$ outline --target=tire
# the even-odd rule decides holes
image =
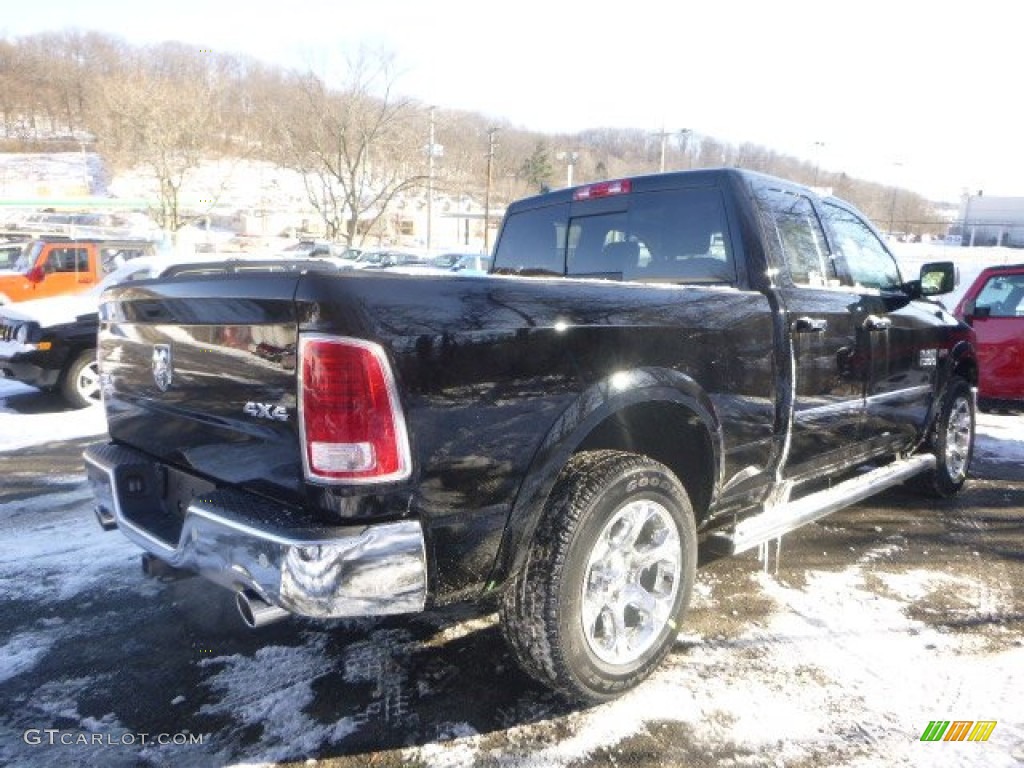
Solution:
[[[64,372],[60,385],[61,395],[68,404],[76,408],[82,408],[97,404],[101,401],[98,366],[95,349],[87,349],[78,354]]]
[[[563,470],[546,505],[523,566],[503,594],[500,611],[505,638],[524,671],[572,702],[599,703],[629,691],[649,676],[671,650],[678,633],[677,626],[689,602],[695,576],[697,553],[694,513],[683,485],[665,466],[647,457],[616,451],[596,451],[576,454]]]
[[[936,421],[928,438],[927,449],[935,454],[937,461],[935,469],[914,478],[912,485],[919,491],[927,495],[939,498],[948,498],[957,494],[965,483],[973,453],[975,426],[975,401],[968,382],[959,377],[954,377],[949,381]]]

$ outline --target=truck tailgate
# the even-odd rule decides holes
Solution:
[[[266,274],[232,278],[176,280],[119,288],[104,295],[98,340],[101,380],[111,437],[171,464],[221,482],[245,486],[258,493],[288,497],[301,492],[303,475],[298,426],[296,368],[297,318],[293,299],[299,275]]]

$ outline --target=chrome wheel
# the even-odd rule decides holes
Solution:
[[[669,511],[658,502],[642,499],[628,503],[616,511],[603,529],[592,550],[584,573],[581,618],[584,636],[591,651],[601,661],[611,665],[629,665],[640,659],[651,647],[671,620],[683,566],[679,530]]]
[[[95,351],[90,349],[81,351],[68,367],[62,376],[60,386],[61,394],[68,404],[76,408],[83,408],[100,403],[102,398],[101,394],[99,368]]]
[[[965,478],[971,449],[973,432],[973,417],[970,403],[964,398],[960,397],[953,402],[948,421],[944,455],[944,461],[950,477],[954,482],[958,482]]]

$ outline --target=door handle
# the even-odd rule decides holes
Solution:
[[[892,325],[892,319],[880,317],[873,315],[869,315],[864,322],[864,328],[870,331],[882,331],[889,330]]]
[[[804,316],[798,318],[794,323],[794,330],[798,333],[823,333],[827,327],[827,320],[818,318]]]

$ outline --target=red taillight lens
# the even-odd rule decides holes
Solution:
[[[379,482],[403,479],[410,473],[408,440],[393,378],[384,351],[379,345],[355,339],[312,336],[303,338],[300,350],[300,397],[302,437],[305,469],[308,479],[331,482]]]

